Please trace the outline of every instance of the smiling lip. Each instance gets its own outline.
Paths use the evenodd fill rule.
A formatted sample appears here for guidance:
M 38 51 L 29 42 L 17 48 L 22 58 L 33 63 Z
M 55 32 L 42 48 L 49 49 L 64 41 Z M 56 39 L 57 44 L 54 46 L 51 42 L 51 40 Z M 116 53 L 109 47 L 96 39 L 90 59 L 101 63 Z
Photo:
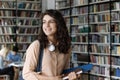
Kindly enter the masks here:
M 51 29 L 44 29 L 47 31 L 51 31 Z

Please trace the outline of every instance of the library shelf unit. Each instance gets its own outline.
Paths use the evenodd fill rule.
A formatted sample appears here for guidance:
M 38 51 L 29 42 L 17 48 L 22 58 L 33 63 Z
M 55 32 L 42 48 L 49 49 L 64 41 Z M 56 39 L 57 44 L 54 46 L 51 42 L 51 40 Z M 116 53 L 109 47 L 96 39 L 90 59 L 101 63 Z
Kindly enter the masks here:
M 40 25 L 40 19 L 39 17 L 42 11 L 42 0 L 0 0 L 0 48 L 2 48 L 4 46 L 9 47 L 7 48 L 11 49 L 13 45 L 17 45 L 19 49 L 19 52 L 24 53 L 31 42 L 36 39 Z
M 72 58 L 71 60 L 73 64 L 73 67 L 76 66 L 83 64 L 87 64 L 90 63 L 94 65 L 92 70 L 90 72 L 82 74 L 84 75 L 80 77 L 83 79 L 81 80 L 120 80 L 120 0 L 56 0 L 57 9 L 63 12 L 63 15 L 65 11 L 69 10 L 70 14 L 71 15 L 68 14 L 69 21 L 67 22 L 70 22 L 70 33 L 72 40 Z M 66 2 L 69 1 L 70 3 L 69 9 L 67 9 Z

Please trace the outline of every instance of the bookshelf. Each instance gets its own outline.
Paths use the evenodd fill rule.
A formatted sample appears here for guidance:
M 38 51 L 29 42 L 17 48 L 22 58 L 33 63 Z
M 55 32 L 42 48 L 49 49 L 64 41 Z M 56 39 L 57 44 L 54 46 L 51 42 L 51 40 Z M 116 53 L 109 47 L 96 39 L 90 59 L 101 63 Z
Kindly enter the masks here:
M 3 48 L 1 47 L 6 46 L 11 49 L 13 45 L 17 45 L 19 48 L 19 52 L 24 53 L 31 42 L 37 38 L 35 37 L 37 37 L 40 25 L 40 17 L 39 19 L 40 14 L 42 11 L 42 0 L 0 0 L 0 48 Z
M 72 59 L 71 57 L 72 65 L 74 66 L 78 66 L 78 65 L 90 63 L 94 65 L 93 69 L 90 72 L 82 74 L 82 80 L 120 80 L 120 1 L 118 0 L 69 0 L 70 3 L 69 6 L 70 4 L 69 9 L 66 5 L 66 3 L 68 0 L 56 0 L 57 9 L 58 9 L 61 11 L 66 11 L 66 9 L 69 10 L 70 14 L 67 15 L 69 19 L 70 30 L 70 34 L 72 39 Z

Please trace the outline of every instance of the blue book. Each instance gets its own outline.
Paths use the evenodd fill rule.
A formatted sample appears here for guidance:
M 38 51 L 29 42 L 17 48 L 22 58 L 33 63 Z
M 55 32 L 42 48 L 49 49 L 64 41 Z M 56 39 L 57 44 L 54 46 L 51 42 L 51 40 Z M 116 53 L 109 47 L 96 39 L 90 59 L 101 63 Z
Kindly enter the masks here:
M 84 65 L 72 68 L 64 70 L 62 73 L 63 74 L 67 74 L 74 71 L 79 70 L 79 71 L 75 73 L 78 74 L 90 71 L 93 67 L 93 64 L 87 64 L 85 65 Z M 62 80 L 64 80 L 68 79 L 68 76 L 66 76 L 62 78 L 64 79 Z
M 22 9 L 25 8 L 25 3 L 23 3 L 21 2 L 18 6 L 18 8 Z
M 116 76 L 119 77 L 120 77 L 120 69 L 118 67 L 116 70 Z
M 87 64 L 85 65 L 84 65 L 72 68 L 64 70 L 63 70 L 62 74 L 66 74 L 74 71 L 78 69 L 82 70 L 84 72 L 90 71 L 92 69 L 93 65 L 94 64 Z

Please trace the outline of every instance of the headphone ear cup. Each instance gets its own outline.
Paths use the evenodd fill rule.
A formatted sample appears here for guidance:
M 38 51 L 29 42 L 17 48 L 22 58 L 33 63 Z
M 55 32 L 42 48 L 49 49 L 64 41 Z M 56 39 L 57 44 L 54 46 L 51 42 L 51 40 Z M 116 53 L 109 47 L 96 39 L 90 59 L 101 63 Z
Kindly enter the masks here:
M 55 46 L 53 44 L 49 45 L 49 49 L 48 47 L 49 51 L 54 51 L 55 50 Z

